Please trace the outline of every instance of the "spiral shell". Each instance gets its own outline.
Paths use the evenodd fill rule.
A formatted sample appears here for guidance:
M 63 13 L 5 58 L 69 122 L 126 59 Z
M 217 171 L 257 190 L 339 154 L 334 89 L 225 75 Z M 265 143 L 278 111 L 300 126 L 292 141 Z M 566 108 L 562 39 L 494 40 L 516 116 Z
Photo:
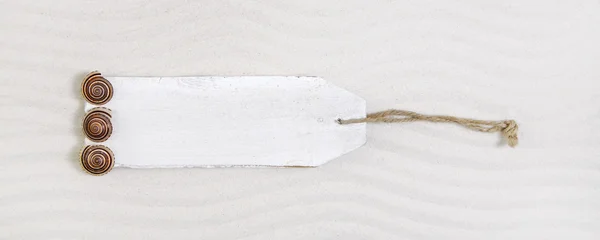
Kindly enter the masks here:
M 103 77 L 101 75 L 99 72 L 90 72 L 84 80 L 82 84 L 82 95 L 89 103 L 97 105 L 101 105 L 105 104 L 110 101 L 113 95 L 113 87 L 111 83 Z
M 113 168 L 114 164 L 114 155 L 112 151 L 108 147 L 101 145 L 87 145 L 82 151 L 80 156 L 81 164 L 82 168 L 92 175 L 102 175 L 107 173 Z
M 103 142 L 107 140 L 111 136 L 113 128 L 112 126 L 110 110 L 106 108 L 92 108 L 86 115 L 83 121 L 83 128 L 84 132 L 88 139 L 95 142 Z

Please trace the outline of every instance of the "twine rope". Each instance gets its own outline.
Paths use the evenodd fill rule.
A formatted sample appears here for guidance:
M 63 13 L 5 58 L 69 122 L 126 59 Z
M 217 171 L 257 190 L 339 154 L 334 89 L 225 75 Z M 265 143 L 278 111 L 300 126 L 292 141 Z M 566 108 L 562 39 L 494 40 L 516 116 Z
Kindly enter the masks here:
M 500 132 L 507 141 L 509 146 L 514 147 L 518 144 L 518 124 L 513 120 L 491 121 L 454 117 L 455 116 L 434 115 L 425 115 L 410 111 L 392 109 L 390 110 L 371 113 L 364 118 L 346 119 L 338 119 L 337 122 L 342 125 L 360 123 L 392 123 L 411 122 L 422 121 L 440 123 L 438 122 L 455 123 L 475 131 L 491 133 Z

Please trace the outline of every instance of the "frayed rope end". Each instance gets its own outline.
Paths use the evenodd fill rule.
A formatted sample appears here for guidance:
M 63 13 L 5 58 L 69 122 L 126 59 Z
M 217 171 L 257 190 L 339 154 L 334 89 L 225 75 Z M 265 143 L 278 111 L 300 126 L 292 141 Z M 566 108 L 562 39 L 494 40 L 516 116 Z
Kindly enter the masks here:
M 505 126 L 502 130 L 502 134 L 507 140 L 509 146 L 511 147 L 515 147 L 518 143 L 518 127 L 517 123 L 513 120 L 509 120 L 505 121 Z

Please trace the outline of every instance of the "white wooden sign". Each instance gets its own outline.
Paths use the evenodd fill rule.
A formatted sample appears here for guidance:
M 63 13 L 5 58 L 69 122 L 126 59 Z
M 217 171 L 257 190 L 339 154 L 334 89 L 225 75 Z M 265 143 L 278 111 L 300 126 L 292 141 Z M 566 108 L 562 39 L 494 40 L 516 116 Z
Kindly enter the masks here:
M 365 118 L 365 100 L 317 77 L 247 76 L 242 77 L 106 77 L 112 86 L 112 99 L 101 106 L 111 110 L 112 133 L 106 141 L 98 143 L 86 138 L 85 145 L 101 144 L 111 149 L 114 154 L 114 167 L 153 168 L 256 166 L 317 166 L 359 147 L 366 142 L 366 124 L 338 125 L 337 118 Z M 84 107 L 86 112 L 100 105 L 87 102 Z

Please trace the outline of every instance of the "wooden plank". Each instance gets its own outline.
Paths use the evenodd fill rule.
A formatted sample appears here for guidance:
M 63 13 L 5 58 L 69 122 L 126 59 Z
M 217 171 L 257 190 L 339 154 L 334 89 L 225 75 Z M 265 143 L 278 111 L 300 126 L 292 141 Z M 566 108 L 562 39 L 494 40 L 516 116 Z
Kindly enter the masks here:
M 101 144 L 111 147 L 115 155 L 115 166 L 142 168 L 257 166 L 317 166 L 363 145 L 366 140 L 365 124 L 339 125 L 334 121 L 338 118 L 364 117 L 365 113 L 365 100 L 317 77 L 287 77 L 269 76 L 260 77 L 107 77 L 114 87 L 114 95 L 111 101 L 104 106 L 112 110 L 113 133 L 109 140 Z M 86 111 L 96 106 L 86 103 Z M 93 143 L 86 139 L 86 144 Z

